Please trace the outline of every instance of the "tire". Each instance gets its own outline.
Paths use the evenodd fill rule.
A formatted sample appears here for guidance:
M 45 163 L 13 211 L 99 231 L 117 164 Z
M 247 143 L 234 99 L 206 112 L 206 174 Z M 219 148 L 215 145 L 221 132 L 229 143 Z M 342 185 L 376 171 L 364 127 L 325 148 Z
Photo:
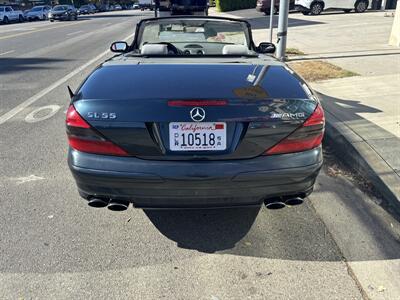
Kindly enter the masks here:
M 270 9 L 266 9 L 265 11 L 264 9 L 264 14 L 267 16 L 271 15 L 270 14 Z M 275 16 L 278 12 L 278 9 L 275 5 L 273 9 L 273 13 Z
M 350 13 L 351 11 L 351 9 L 344 9 L 343 11 L 346 13 Z
M 74 18 L 75 22 L 78 18 L 78 15 L 75 15 Z
M 321 14 L 321 13 L 323 10 L 323 4 L 320 2 L 316 2 L 312 4 L 310 8 L 310 13 L 313 15 L 317 15 Z
M 361 0 L 361 1 L 356 2 L 355 6 L 355 10 L 357 13 L 361 13 L 366 11 L 368 7 L 368 2 L 366 1 Z
M 7 18 L 6 15 L 3 19 L 3 24 L 8 24 L 9 22 L 8 16 Z
M 50 19 L 50 22 L 54 22 L 54 20 L 52 19 Z
M 24 17 L 21 15 L 20 14 L 18 19 L 19 23 L 25 22 L 24 21 Z

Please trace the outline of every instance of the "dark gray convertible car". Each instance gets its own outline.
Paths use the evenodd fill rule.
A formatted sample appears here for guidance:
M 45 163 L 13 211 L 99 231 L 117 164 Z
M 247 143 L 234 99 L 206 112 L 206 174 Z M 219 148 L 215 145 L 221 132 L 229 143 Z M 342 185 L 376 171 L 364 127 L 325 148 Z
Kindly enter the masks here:
M 69 146 L 68 163 L 77 184 L 80 195 L 92 206 L 107 206 L 113 210 L 126 209 L 130 203 L 139 208 L 201 208 L 258 205 L 264 203 L 271 209 L 302 203 L 305 197 L 312 192 L 314 183 L 322 164 L 321 143 L 324 131 L 324 114 L 319 101 L 303 80 L 284 64 L 273 57 L 274 45 L 269 43 L 254 44 L 250 26 L 246 21 L 226 18 L 206 17 L 173 17 L 143 20 L 137 25 L 134 43 L 114 42 L 110 50 L 121 53 L 97 67 L 72 95 L 66 121 Z

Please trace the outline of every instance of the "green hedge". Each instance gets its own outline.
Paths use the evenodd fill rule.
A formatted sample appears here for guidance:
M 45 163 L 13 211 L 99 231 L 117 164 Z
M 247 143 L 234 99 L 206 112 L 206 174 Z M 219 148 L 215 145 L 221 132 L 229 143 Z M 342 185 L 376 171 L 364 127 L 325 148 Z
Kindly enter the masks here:
M 218 10 L 222 12 L 227 11 L 250 8 L 255 8 L 257 0 L 216 0 L 216 6 Z

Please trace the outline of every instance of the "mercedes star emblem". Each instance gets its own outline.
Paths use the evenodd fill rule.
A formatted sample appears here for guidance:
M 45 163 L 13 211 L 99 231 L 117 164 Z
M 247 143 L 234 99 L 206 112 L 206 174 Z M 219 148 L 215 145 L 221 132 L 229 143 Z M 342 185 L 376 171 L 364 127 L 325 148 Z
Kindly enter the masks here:
M 198 122 L 200 122 L 204 120 L 205 118 L 205 111 L 204 109 L 199 107 L 195 107 L 190 111 L 190 115 L 193 121 Z

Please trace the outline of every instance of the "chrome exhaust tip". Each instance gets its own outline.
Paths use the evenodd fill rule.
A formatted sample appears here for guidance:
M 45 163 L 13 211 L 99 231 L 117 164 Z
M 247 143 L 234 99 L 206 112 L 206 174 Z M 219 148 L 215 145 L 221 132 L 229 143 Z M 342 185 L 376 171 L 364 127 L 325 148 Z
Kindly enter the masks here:
M 266 208 L 273 210 L 281 209 L 285 207 L 287 205 L 279 198 L 271 198 L 273 199 L 269 199 L 265 200 L 264 205 L 265 203 Z
M 304 199 L 300 197 L 296 197 L 292 198 L 285 200 L 285 204 L 288 206 L 295 206 L 300 205 L 304 203 Z
M 95 208 L 99 208 L 106 207 L 108 205 L 108 201 L 104 199 L 98 198 L 90 198 L 88 201 L 88 205 Z
M 129 202 L 124 200 L 111 200 L 109 204 L 108 205 L 108 209 L 112 210 L 113 211 L 122 211 L 127 210 L 127 209 L 129 206 Z

